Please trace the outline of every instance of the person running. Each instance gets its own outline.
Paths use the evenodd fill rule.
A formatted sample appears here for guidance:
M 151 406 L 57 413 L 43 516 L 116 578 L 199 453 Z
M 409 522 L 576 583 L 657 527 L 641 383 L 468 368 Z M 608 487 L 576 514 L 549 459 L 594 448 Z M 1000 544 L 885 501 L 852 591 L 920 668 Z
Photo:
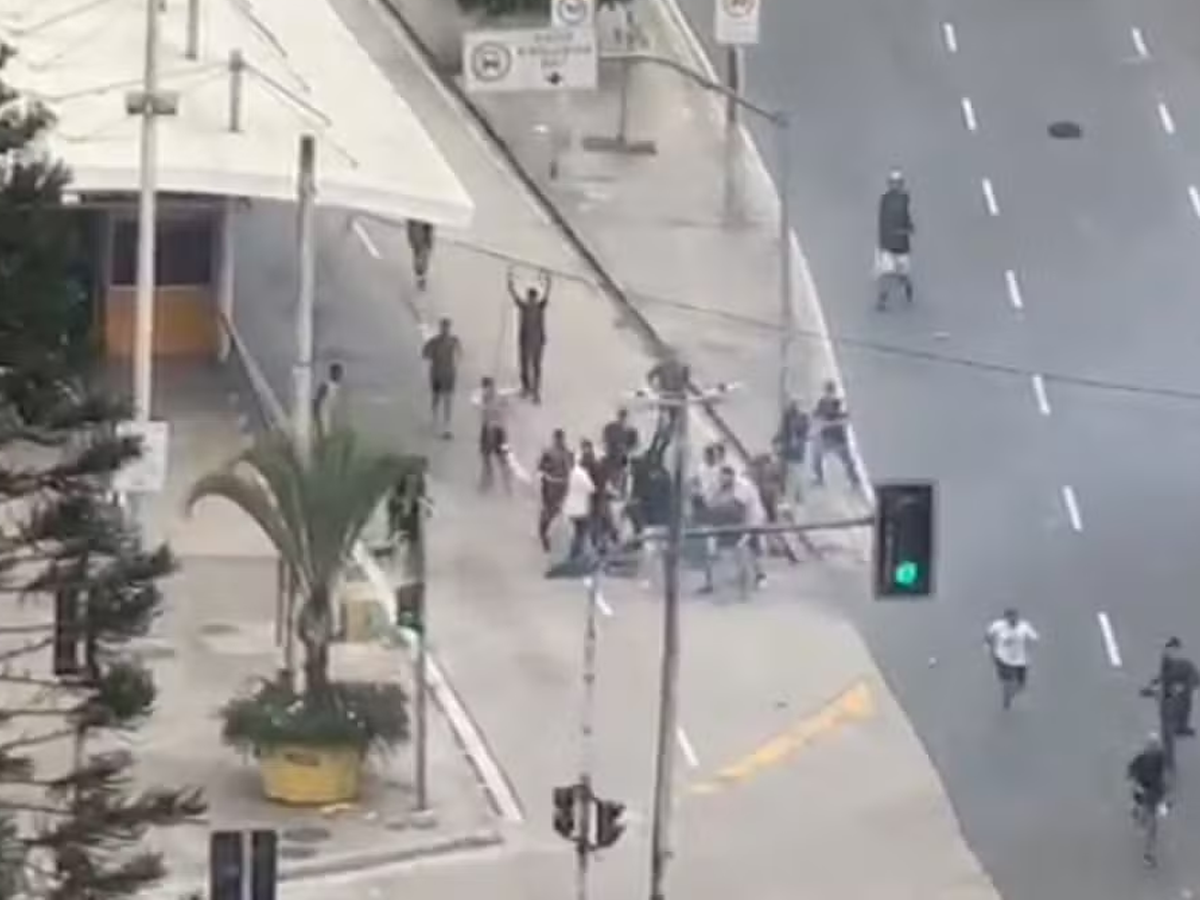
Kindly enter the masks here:
M 544 551 L 548 553 L 551 549 L 549 532 L 552 524 L 561 513 L 566 495 L 569 475 L 574 463 L 573 455 L 567 445 L 564 429 L 554 429 L 550 446 L 544 450 L 539 461 L 538 469 L 541 491 L 541 499 L 538 522 L 538 536 Z
M 1160 660 L 1159 672 L 1142 693 L 1157 697 L 1159 701 L 1163 735 L 1190 737 L 1196 735 L 1191 723 L 1191 713 L 1194 694 L 1200 684 L 1200 673 L 1190 659 L 1184 655 L 1182 641 L 1177 637 L 1171 637 L 1166 641 Z
M 484 376 L 481 380 L 481 387 L 477 402 L 481 411 L 481 423 L 479 439 L 481 462 L 480 489 L 488 492 L 494 484 L 495 470 L 498 465 L 506 492 L 511 493 L 511 470 L 508 459 L 507 420 L 508 392 L 497 389 L 493 378 Z
M 425 291 L 427 284 L 427 279 L 434 243 L 434 226 L 428 222 L 412 219 L 408 219 L 407 224 L 407 236 L 410 248 L 415 279 L 418 290 Z
M 639 441 L 639 436 L 636 428 L 630 424 L 628 410 L 623 407 L 617 410 L 616 417 L 605 425 L 602 431 L 602 442 L 611 488 L 622 498 L 627 494 L 629 460 L 637 448 Z
M 1009 608 L 986 629 L 985 642 L 992 656 L 1001 690 L 1003 709 L 1009 709 L 1016 695 L 1025 689 L 1030 661 L 1030 646 L 1041 638 L 1031 624 L 1020 616 L 1015 608 Z
M 861 488 L 861 479 L 850 449 L 848 424 L 849 416 L 842 399 L 838 394 L 836 384 L 831 380 L 824 382 L 822 395 L 815 406 L 812 417 L 816 425 L 816 437 L 813 458 L 814 484 L 824 486 L 824 459 L 827 454 L 832 453 L 840 460 L 852 487 L 857 490 Z
M 570 562 L 575 563 L 582 561 L 590 540 L 595 486 L 581 459 L 577 454 L 568 476 L 567 489 L 563 507 L 563 513 L 571 523 L 572 537 L 568 558 Z
M 712 495 L 707 498 L 706 525 L 715 528 L 737 528 L 748 524 L 749 511 L 745 500 L 739 488 L 736 474 L 732 466 L 725 465 L 720 469 L 718 483 Z M 745 535 L 731 533 L 712 536 L 706 539 L 706 551 L 704 557 L 704 582 L 700 593 L 712 593 L 714 589 L 713 569 L 716 558 L 724 551 L 731 550 L 738 553 L 744 545 Z
M 798 505 L 802 502 L 803 496 L 804 467 L 810 435 L 810 419 L 808 414 L 800 408 L 798 401 L 791 399 L 787 404 L 781 417 L 780 426 L 774 440 L 774 446 L 784 467 L 784 482 L 783 495 L 792 503 Z
M 449 440 L 452 436 L 451 425 L 454 393 L 458 364 L 461 354 L 460 340 L 451 332 L 451 319 L 441 318 L 437 333 L 427 341 L 423 349 L 423 356 L 428 363 L 431 395 L 431 411 L 434 427 L 440 426 L 442 437 Z
M 910 263 L 911 239 L 916 230 L 911 213 L 911 201 L 903 174 L 898 170 L 894 170 L 889 174 L 886 189 L 879 199 L 877 261 L 878 286 L 877 309 L 886 309 L 890 281 L 895 280 L 901 284 L 907 303 L 912 304 L 914 294 Z
M 550 299 L 552 283 L 549 274 L 543 270 L 540 274 L 538 286 L 529 286 L 523 295 L 517 290 L 511 270 L 506 285 L 518 312 L 518 364 L 523 397 L 530 398 L 536 403 L 541 403 L 542 365 L 546 340 L 545 312 Z
M 1126 775 L 1131 784 L 1133 796 L 1133 818 L 1145 831 L 1143 858 L 1149 867 L 1157 864 L 1157 840 L 1158 818 L 1165 813 L 1169 788 L 1169 766 L 1159 735 L 1152 733 L 1142 748 L 1127 765 Z

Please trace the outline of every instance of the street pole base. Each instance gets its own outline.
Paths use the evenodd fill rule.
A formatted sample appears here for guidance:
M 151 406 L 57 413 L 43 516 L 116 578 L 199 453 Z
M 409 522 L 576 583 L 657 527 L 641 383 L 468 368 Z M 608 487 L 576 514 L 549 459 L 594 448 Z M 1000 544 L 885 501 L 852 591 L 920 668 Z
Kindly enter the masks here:
M 654 140 L 630 140 L 624 137 L 603 135 L 589 135 L 582 138 L 582 146 L 584 150 L 595 152 L 607 152 L 628 155 L 648 156 L 657 154 L 657 146 Z
M 429 808 L 415 810 L 408 816 L 408 821 L 411 826 L 417 829 L 426 830 L 434 828 L 439 823 L 435 812 Z

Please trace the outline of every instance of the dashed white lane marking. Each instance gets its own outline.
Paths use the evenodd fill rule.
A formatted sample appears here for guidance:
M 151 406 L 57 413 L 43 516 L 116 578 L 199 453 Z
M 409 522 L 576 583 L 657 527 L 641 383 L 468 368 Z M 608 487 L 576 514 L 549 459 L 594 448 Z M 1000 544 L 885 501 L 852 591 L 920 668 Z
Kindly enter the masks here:
M 1050 416 L 1051 410 L 1048 398 L 1044 379 L 1042 375 L 1035 373 L 1032 377 L 1032 384 L 1036 402 L 1039 412 L 1044 416 Z
M 1061 489 L 1062 499 L 1067 512 L 1072 529 L 1077 532 L 1082 532 L 1083 526 L 1078 501 L 1074 489 L 1069 485 L 1064 485 Z
M 355 218 L 352 223 L 352 228 L 355 234 L 364 247 L 371 256 L 376 259 L 381 259 L 381 253 L 363 224 L 360 219 Z
M 1131 35 L 1134 47 L 1137 54 L 1140 58 L 1148 59 L 1150 55 L 1142 30 L 1137 27 L 1131 27 Z
M 1188 185 L 1188 192 L 1189 198 L 1194 214 L 1200 219 L 1200 190 L 1194 185 Z
M 1018 310 L 1022 310 L 1024 305 L 1020 287 L 1016 274 L 1013 270 L 1005 270 L 1005 281 L 1010 301 L 1013 307 Z
M 1111 665 L 1115 668 L 1122 668 L 1122 659 L 1114 630 L 1108 615 L 1104 611 L 1097 612 L 1097 617 L 1107 655 Z
M 1169 135 L 1174 135 L 1176 131 L 1175 123 L 1171 113 L 1168 107 L 1164 101 L 1159 101 L 1157 108 L 1158 114 L 1163 130 Z
M 989 215 L 994 216 L 999 216 L 999 209 L 993 185 L 990 178 L 984 177 L 981 181 L 981 185 L 985 203 Z
M 683 755 L 690 768 L 698 768 L 700 764 L 699 759 L 692 743 L 683 728 L 679 727 L 676 734 L 678 744 Z
M 958 52 L 958 43 L 954 24 L 945 21 L 942 25 L 942 34 L 947 51 L 953 54 Z
M 962 112 L 965 124 L 969 131 L 974 132 L 978 130 L 978 125 L 973 105 L 969 97 L 962 97 L 961 102 Z

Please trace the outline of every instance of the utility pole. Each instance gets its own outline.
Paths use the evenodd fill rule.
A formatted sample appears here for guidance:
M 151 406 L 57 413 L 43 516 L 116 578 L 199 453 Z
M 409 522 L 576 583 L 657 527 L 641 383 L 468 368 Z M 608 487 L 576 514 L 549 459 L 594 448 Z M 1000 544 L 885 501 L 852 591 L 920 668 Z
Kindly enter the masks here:
M 580 729 L 580 750 L 581 756 L 579 782 L 579 821 L 575 841 L 577 867 L 576 890 L 577 900 L 588 900 L 588 883 L 590 859 L 593 849 L 591 842 L 592 828 L 592 799 L 594 795 L 592 778 L 594 743 L 594 702 L 596 671 L 597 623 L 601 590 L 600 586 L 604 563 L 602 558 L 587 581 L 583 673 L 583 692 Z
M 141 115 L 139 178 L 138 242 L 137 261 L 134 354 L 134 410 L 137 423 L 144 424 L 150 421 L 152 409 L 152 382 L 157 211 L 156 204 L 158 148 L 157 124 L 159 96 L 160 0 L 146 0 L 146 27 L 142 91 L 127 98 L 127 111 Z
M 306 459 L 310 454 L 312 441 L 315 267 L 314 223 L 316 194 L 315 177 L 315 138 L 311 135 L 302 135 L 299 145 L 298 209 L 297 231 L 300 269 L 295 323 L 296 335 L 296 360 L 294 370 L 293 424 L 294 436 L 299 453 Z
M 678 730 L 678 687 L 680 656 L 679 614 L 680 592 L 680 565 L 684 537 L 689 534 L 684 527 L 689 444 L 688 431 L 690 407 L 695 404 L 707 405 L 725 398 L 730 388 L 726 385 L 690 394 L 690 370 L 673 355 L 657 368 L 657 394 L 649 399 L 671 418 L 673 444 L 672 505 L 664 557 L 664 582 L 665 586 L 660 689 L 660 705 L 656 747 L 656 766 L 652 818 L 650 900 L 664 900 L 666 874 L 672 855 L 670 841 L 674 794 L 675 743 Z

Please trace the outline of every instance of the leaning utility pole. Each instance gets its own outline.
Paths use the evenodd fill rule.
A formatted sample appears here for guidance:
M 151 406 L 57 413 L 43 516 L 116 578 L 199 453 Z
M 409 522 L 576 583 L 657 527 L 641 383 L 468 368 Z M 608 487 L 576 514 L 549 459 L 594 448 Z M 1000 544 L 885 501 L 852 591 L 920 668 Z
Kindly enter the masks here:
M 689 449 L 688 430 L 689 411 L 693 404 L 708 405 L 723 398 L 731 388 L 725 384 L 691 395 L 689 369 L 673 355 L 657 367 L 657 394 L 647 398 L 669 417 L 673 443 L 672 504 L 664 558 L 664 579 L 665 587 L 660 688 L 660 707 L 656 746 L 656 768 L 652 818 L 650 900 L 663 900 L 666 872 L 671 857 L 670 832 L 674 798 L 674 749 L 678 727 L 678 687 L 680 656 L 679 614 L 681 554 L 685 535 L 686 475 Z

